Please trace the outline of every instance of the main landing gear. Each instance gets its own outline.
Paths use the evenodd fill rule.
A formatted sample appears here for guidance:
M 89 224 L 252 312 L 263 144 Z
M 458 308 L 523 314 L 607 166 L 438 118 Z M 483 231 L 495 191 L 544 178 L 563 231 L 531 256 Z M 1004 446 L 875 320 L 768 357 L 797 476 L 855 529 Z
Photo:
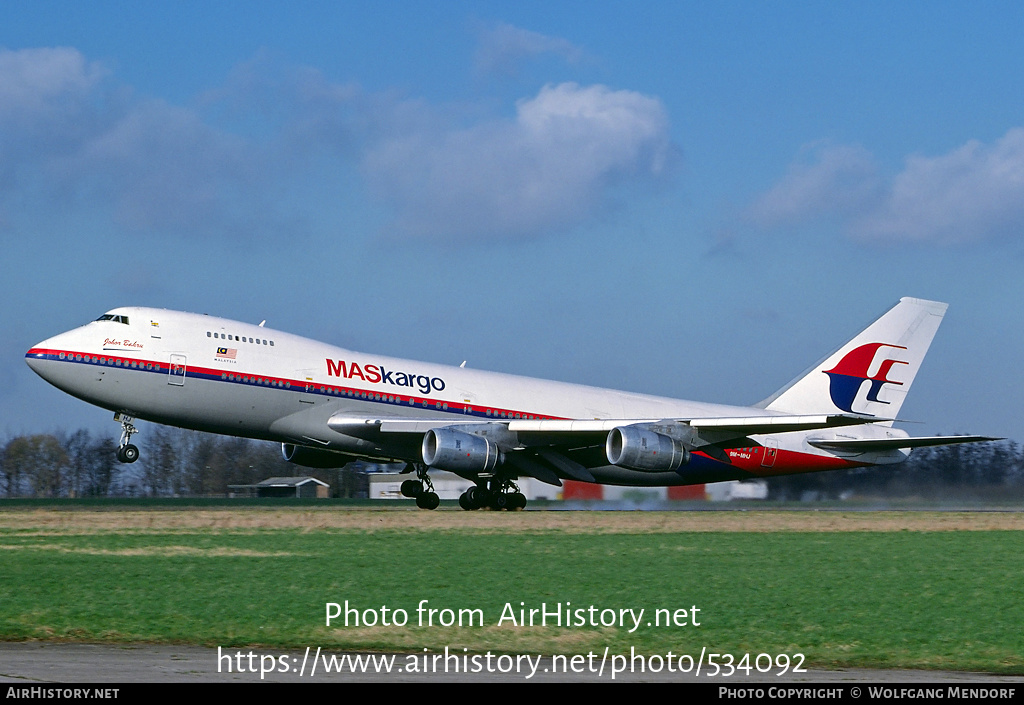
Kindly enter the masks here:
M 434 489 L 431 481 L 428 475 L 426 466 L 419 464 L 412 464 L 418 478 L 404 481 L 401 486 L 401 494 L 406 497 L 415 498 L 417 506 L 422 509 L 432 510 L 438 508 L 440 500 Z
M 513 511 L 524 509 L 527 503 L 525 496 L 513 480 L 494 477 L 487 480 L 481 480 L 479 484 L 472 486 L 459 497 L 460 507 L 465 510 L 477 510 L 485 507 L 498 511 L 502 510 Z M 417 478 L 406 480 L 401 484 L 401 494 L 406 497 L 415 498 L 418 508 L 432 510 L 438 508 L 440 500 L 427 473 L 427 466 L 417 463 L 410 463 L 407 467 L 407 472 L 415 471 Z
M 114 420 L 120 422 L 122 426 L 122 432 L 117 454 L 118 461 L 122 463 L 133 463 L 140 457 L 139 449 L 134 445 L 130 443 L 131 436 L 138 432 L 138 429 L 134 427 L 132 417 L 115 412 Z
M 486 487 L 482 484 L 471 487 L 460 496 L 459 503 L 461 508 L 468 511 L 476 510 L 485 507 L 495 510 L 503 510 L 514 511 L 524 509 L 527 503 L 526 497 L 521 492 L 515 482 L 509 479 L 503 481 L 493 477 Z

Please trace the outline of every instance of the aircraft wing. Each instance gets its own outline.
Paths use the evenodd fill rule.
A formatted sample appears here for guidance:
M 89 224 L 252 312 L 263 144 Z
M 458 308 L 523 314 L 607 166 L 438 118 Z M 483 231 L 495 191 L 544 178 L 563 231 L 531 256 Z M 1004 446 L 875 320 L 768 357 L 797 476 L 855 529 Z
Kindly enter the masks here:
M 534 437 L 548 435 L 553 439 L 575 436 L 582 438 L 589 435 L 603 435 L 617 427 L 639 424 L 678 425 L 700 432 L 708 432 L 722 439 L 733 437 L 738 438 L 761 434 L 803 431 L 880 422 L 880 418 L 843 414 L 799 415 L 764 415 L 744 417 L 652 419 L 537 419 L 525 420 L 497 419 L 489 420 L 452 418 L 362 417 L 340 412 L 329 419 L 328 426 L 337 432 L 358 437 L 371 433 L 425 433 L 432 429 L 448 427 L 490 425 L 504 426 L 508 431 Z
M 879 418 L 842 414 L 798 415 L 761 415 L 745 417 L 642 419 L 492 419 L 446 417 L 428 418 L 355 416 L 347 412 L 340 412 L 328 419 L 328 426 L 336 432 L 386 445 L 386 437 L 391 434 L 422 435 L 441 429 L 464 430 L 484 434 L 503 447 L 505 461 L 524 474 L 553 485 L 561 485 L 561 478 L 595 482 L 589 468 L 608 465 L 605 444 L 610 432 L 615 428 L 637 426 L 670 436 L 689 449 L 703 453 L 723 463 L 732 463 L 725 449 L 748 445 L 750 435 L 816 430 L 878 422 Z

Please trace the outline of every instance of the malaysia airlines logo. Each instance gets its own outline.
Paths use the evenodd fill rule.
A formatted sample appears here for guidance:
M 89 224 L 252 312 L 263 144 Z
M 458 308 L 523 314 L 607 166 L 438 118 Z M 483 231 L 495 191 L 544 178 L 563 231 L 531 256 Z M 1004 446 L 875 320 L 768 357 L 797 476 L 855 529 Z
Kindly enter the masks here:
M 865 381 L 872 382 L 865 398 L 869 402 L 886 404 L 890 403 L 877 397 L 885 384 L 902 386 L 903 382 L 888 378 L 894 365 L 908 365 L 908 362 L 892 358 L 883 352 L 882 359 L 873 375 L 869 375 L 880 348 L 887 348 L 906 351 L 906 347 L 881 343 L 870 343 L 858 347 L 848 352 L 831 370 L 823 371 L 830 377 L 830 396 L 836 407 L 850 413 L 863 413 L 853 411 L 852 407 Z

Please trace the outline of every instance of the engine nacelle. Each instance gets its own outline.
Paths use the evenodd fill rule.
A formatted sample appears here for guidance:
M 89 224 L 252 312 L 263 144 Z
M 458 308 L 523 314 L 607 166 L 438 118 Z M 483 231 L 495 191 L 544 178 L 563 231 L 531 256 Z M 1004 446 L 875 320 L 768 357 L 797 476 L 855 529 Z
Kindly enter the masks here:
M 609 432 L 606 442 L 606 455 L 610 464 L 634 470 L 654 472 L 675 470 L 689 461 L 690 453 L 681 441 L 659 433 L 634 426 L 615 427 Z
M 305 467 L 321 469 L 340 468 L 355 460 L 354 456 L 332 451 L 315 449 L 288 443 L 282 443 L 281 449 L 284 460 L 290 463 Z
M 488 472 L 494 469 L 501 460 L 501 453 L 497 445 L 488 439 L 448 428 L 430 429 L 424 436 L 422 447 L 423 462 L 428 466 L 455 472 Z

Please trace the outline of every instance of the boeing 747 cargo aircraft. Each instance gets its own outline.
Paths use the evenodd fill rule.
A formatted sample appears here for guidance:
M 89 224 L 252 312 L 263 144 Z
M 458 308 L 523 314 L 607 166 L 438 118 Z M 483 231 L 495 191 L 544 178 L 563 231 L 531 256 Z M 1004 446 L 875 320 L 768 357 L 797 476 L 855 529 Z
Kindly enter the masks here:
M 113 412 L 123 428 L 118 458 L 133 463 L 140 452 L 131 442 L 135 418 L 191 429 L 280 442 L 285 459 L 306 467 L 338 468 L 357 458 L 404 462 L 415 477 L 403 483 L 403 493 L 428 510 L 439 506 L 428 471 L 448 470 L 476 483 L 459 499 L 462 508 L 518 509 L 527 504 L 515 481 L 526 475 L 557 486 L 565 479 L 618 485 L 669 486 L 898 463 L 915 447 L 992 440 L 983 436 L 911 437 L 892 425 L 947 308 L 944 303 L 905 298 L 857 336 L 768 399 L 749 407 L 693 402 L 359 353 L 251 324 L 197 314 L 138 307 L 116 308 L 83 326 L 41 342 L 26 353 L 28 366 L 58 389 Z

